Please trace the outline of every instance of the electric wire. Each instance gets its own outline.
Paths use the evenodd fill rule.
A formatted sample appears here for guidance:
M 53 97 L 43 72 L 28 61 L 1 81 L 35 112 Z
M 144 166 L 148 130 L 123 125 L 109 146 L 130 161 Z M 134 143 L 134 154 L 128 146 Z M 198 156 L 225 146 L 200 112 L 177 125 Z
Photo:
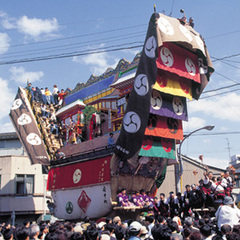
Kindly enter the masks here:
M 144 33 L 146 32 L 136 32 L 134 33 L 129 33 L 128 36 L 122 35 L 120 35 L 112 37 L 103 38 L 95 40 L 90 40 L 79 43 L 69 44 L 61 45 L 53 47 L 42 48 L 38 49 L 25 50 L 16 52 L 9 53 L 4 55 L 4 59 L 12 58 L 22 54 L 23 52 L 24 54 L 24 56 L 29 55 L 34 55 L 29 53 L 34 52 L 34 54 L 35 54 L 39 52 L 42 53 L 47 52 L 48 54 L 50 49 L 52 51 L 50 52 L 59 51 L 62 47 L 63 49 L 62 50 L 74 49 L 72 48 L 74 47 L 89 47 L 91 43 L 96 45 L 102 43 L 100 44 L 105 44 L 114 40 L 118 40 L 116 41 L 128 39 L 129 41 L 129 36 L 133 37 L 131 38 L 138 37 L 146 35 Z M 67 48 L 63 48 L 64 47 L 68 47 Z

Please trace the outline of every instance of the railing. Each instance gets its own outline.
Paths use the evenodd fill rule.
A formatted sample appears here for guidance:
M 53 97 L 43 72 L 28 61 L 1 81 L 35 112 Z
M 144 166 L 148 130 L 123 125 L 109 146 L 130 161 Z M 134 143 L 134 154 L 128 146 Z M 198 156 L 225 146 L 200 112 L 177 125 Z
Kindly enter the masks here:
M 106 146 L 93 149 L 79 153 L 70 155 L 64 158 L 63 159 L 50 161 L 50 166 L 63 165 L 70 162 L 82 161 L 86 161 L 109 155 L 113 154 L 115 146 L 116 145 L 112 145 L 110 146 Z

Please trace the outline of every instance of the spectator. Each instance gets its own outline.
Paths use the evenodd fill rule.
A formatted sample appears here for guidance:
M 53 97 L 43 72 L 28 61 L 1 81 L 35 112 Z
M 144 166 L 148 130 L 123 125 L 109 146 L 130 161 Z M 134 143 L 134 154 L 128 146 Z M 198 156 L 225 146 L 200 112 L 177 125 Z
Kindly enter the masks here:
M 172 232 L 168 226 L 164 225 L 156 224 L 152 229 L 152 235 L 154 240 L 170 240 L 171 238 Z
M 30 225 L 30 240 L 37 240 L 38 238 L 39 232 L 40 234 L 40 229 L 38 225 L 34 223 Z
M 54 100 L 54 104 L 57 105 L 58 103 L 58 93 L 59 91 L 56 84 L 55 86 L 54 84 L 52 93 Z
M 231 197 L 227 196 L 224 199 L 223 203 L 224 205 L 219 207 L 216 213 L 215 214 L 216 217 L 218 222 L 218 227 L 220 231 L 222 225 L 227 224 L 233 227 L 233 225 L 238 224 L 240 219 L 240 209 L 237 208 L 234 203 Z
M 20 228 L 19 227 L 16 231 L 16 236 L 17 240 L 25 240 L 29 239 L 30 235 L 29 231 L 24 227 Z
M 229 173 L 230 172 L 226 171 L 224 173 L 224 178 L 222 180 L 221 185 L 224 187 L 226 196 L 231 196 L 231 194 L 233 186 L 233 181 L 231 177 L 230 178 Z
M 110 146 L 114 145 L 113 133 L 110 133 L 109 135 L 108 142 L 108 146 Z
M 61 91 L 58 95 L 59 101 L 58 105 L 60 108 L 63 104 L 64 98 L 66 94 L 64 91 L 64 89 L 61 89 Z
M 192 21 L 194 21 L 192 17 L 191 18 L 190 16 L 188 25 L 192 27 L 193 29 L 194 27 L 194 22 Z
M 179 203 L 177 198 L 174 193 L 174 192 L 171 191 L 169 194 L 169 196 L 167 200 L 167 204 L 169 205 L 169 215 L 172 219 L 175 215 L 176 210 L 178 213 L 178 203 Z
M 113 224 L 120 226 L 122 225 L 121 218 L 119 216 L 115 216 L 113 219 Z
M 147 223 L 148 221 L 147 225 L 149 232 L 148 230 L 148 235 L 151 239 L 152 237 L 153 239 L 151 231 L 155 224 L 155 217 L 153 216 L 147 216 L 146 219 Z
M 221 229 L 221 234 L 222 238 L 226 239 L 226 234 L 230 233 L 232 230 L 231 226 L 227 224 L 223 224 L 225 225 L 222 225 L 220 231 Z
M 45 90 L 45 94 L 48 106 L 49 105 L 51 104 L 51 95 L 52 95 L 48 88 L 46 86 Z
M 49 116 L 49 111 L 47 109 L 46 105 L 43 103 L 41 106 L 42 117 L 46 117 L 45 118 Z
M 58 126 L 53 122 L 55 121 L 51 121 L 49 125 L 48 126 L 49 130 L 50 128 L 50 133 L 52 134 L 56 134 L 54 135 L 58 136 Z
M 44 94 L 45 96 L 45 92 L 44 88 L 41 88 L 40 90 L 43 96 Z
M 194 224 L 192 217 L 186 217 L 184 221 L 184 226 L 190 228 L 191 230 L 191 232 L 199 232 L 199 229 L 193 226 Z
M 54 109 L 51 108 L 50 111 L 50 115 L 49 116 L 50 120 L 54 122 L 55 124 L 57 121 L 57 120 Z
M 163 193 L 161 193 L 160 196 L 159 206 L 158 207 L 160 214 L 161 215 L 165 217 L 169 216 L 168 215 L 169 208 L 168 205 L 167 200 L 165 198 L 165 194 Z
M 229 240 L 240 240 L 240 238 L 239 234 L 235 233 L 237 232 L 232 232 L 227 234 L 226 235 L 226 239 Z
M 4 240 L 13 240 L 13 232 L 11 228 L 7 229 L 6 229 L 3 234 Z
M 136 221 L 134 221 L 130 224 L 128 233 L 130 237 L 129 236 L 129 240 L 139 240 L 140 238 L 142 225 L 138 222 Z
M 54 212 L 55 204 L 49 200 L 47 200 L 47 203 L 46 201 L 50 214 L 53 214 Z M 48 230 L 49 229 L 45 229 L 45 228 L 42 230 L 47 230 L 45 232 L 45 236 L 46 234 Z
M 200 229 L 200 231 L 202 235 L 204 240 L 208 240 L 212 239 L 212 231 L 211 226 L 207 224 L 207 225 L 202 226 Z
M 200 232 L 192 232 L 189 237 L 189 240 L 202 240 L 202 236 L 201 236 Z
M 55 154 L 57 160 L 60 160 L 65 158 L 65 156 L 64 152 L 62 152 L 58 149 Z

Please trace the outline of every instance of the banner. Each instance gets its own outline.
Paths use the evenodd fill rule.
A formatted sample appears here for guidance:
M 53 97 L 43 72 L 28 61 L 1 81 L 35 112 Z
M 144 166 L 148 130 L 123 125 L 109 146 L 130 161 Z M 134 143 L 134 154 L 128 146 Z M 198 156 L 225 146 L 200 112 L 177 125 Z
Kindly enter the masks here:
M 145 136 L 144 140 L 139 153 L 140 156 L 153 157 L 158 157 L 172 159 L 176 159 L 175 152 L 175 140 L 167 138 L 161 138 L 149 136 Z
M 161 69 L 175 74 L 181 77 L 188 79 L 190 79 L 196 82 L 200 83 L 200 76 L 198 63 L 198 59 L 197 55 L 173 43 L 167 42 L 168 43 L 163 43 L 163 44 L 160 48 L 159 46 L 158 52 L 157 67 Z
M 187 107 L 185 98 L 162 93 L 154 89 L 153 89 L 151 98 L 151 102 L 150 113 L 161 116 L 169 117 L 186 121 L 188 121 Z
M 152 89 L 154 89 L 158 90 L 158 91 L 177 96 L 181 96 L 189 99 L 192 100 L 192 82 L 191 80 L 182 78 L 174 74 L 161 70 L 158 69 L 158 72 L 156 82 Z
M 111 156 L 103 158 L 81 162 L 54 168 L 50 169 L 48 176 L 47 190 L 62 189 L 71 188 L 83 186 L 88 186 L 94 184 L 109 182 L 110 180 L 110 164 Z
M 33 113 L 29 102 L 27 96 L 26 90 L 20 87 L 19 86 L 18 92 L 11 108 L 9 115 L 12 121 L 13 125 L 20 140 L 25 149 L 32 164 L 37 164 L 39 163 L 45 165 L 49 165 L 49 156 L 47 152 L 39 129 Z
M 166 117 L 159 116 L 151 114 L 150 113 L 148 124 L 145 131 L 145 135 L 155 136 L 158 137 L 169 138 L 178 140 L 182 140 L 183 138 L 182 122 L 180 120 Z
M 156 27 L 156 20 L 159 15 L 154 13 L 151 18 L 149 24 L 147 34 L 141 55 L 133 86 L 122 123 L 122 125 L 119 137 L 117 140 L 115 148 L 115 153 L 123 162 L 132 157 L 138 152 L 141 147 L 144 136 L 145 129 L 147 125 L 148 118 L 150 110 L 150 100 L 151 96 L 152 88 L 156 80 L 157 71 L 156 60 L 158 52 L 158 47 Z

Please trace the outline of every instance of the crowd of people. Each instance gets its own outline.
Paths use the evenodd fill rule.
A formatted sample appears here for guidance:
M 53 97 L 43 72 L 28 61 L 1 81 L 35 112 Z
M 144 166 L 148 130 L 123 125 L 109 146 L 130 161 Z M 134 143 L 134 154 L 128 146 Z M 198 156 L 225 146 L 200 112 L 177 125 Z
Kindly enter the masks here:
M 34 222 L 24 221 L 23 225 L 13 226 L 3 223 L 0 226 L 0 239 L 9 240 L 15 239 L 18 240 L 35 240 L 39 239 L 52 240 L 134 240 L 188 240 L 200 240 L 209 239 L 218 240 L 222 239 L 227 240 L 240 240 L 240 226 L 239 222 L 240 218 L 240 210 L 235 208 L 232 198 L 228 196 L 226 196 L 222 205 L 216 213 L 216 217 L 212 218 L 208 215 L 204 215 L 197 219 L 189 216 L 182 218 L 175 216 L 173 218 L 164 216 L 160 214 L 156 215 L 150 212 L 144 212 L 135 219 L 128 219 L 123 221 L 119 216 L 115 216 L 114 218 L 106 217 L 95 220 L 86 217 L 81 221 L 76 223 L 68 221 L 42 222 L 38 224 Z M 231 214 L 226 215 L 227 212 Z M 229 209 L 232 209 L 230 213 Z
M 32 100 L 42 103 L 42 104 L 50 106 L 52 104 L 57 108 L 61 107 L 63 103 L 66 92 L 62 88 L 60 92 L 56 84 L 53 87 L 53 91 L 51 92 L 48 88 L 47 86 L 44 90 L 44 88 L 33 87 L 31 83 L 28 83 L 26 87 L 26 88 L 29 92 L 31 94 Z
M 163 193 L 160 194 L 160 198 L 152 198 L 150 193 L 146 193 L 143 188 L 141 191 L 136 191 L 131 197 L 126 194 L 126 189 L 122 189 L 122 190 L 118 192 L 117 199 L 118 205 L 124 207 L 128 206 L 147 207 L 152 207 L 155 214 L 160 214 L 164 216 L 169 216 L 173 217 L 176 213 L 180 216 L 189 216 L 193 209 L 198 208 L 206 208 L 204 207 L 217 208 L 221 204 L 222 204 L 225 196 L 233 197 L 231 193 L 234 184 L 233 180 L 230 176 L 228 171 L 225 171 L 224 176 L 220 177 L 215 177 L 212 172 L 204 173 L 204 179 L 201 179 L 198 184 L 186 185 L 185 187 L 185 191 L 183 194 L 179 192 L 175 196 L 174 192 L 170 192 L 168 198 L 165 198 L 165 194 Z
M 46 86 L 45 90 L 44 88 L 33 87 L 31 83 L 28 83 L 26 87 L 28 94 L 30 94 L 32 102 L 34 105 L 35 111 L 35 115 L 39 115 L 37 116 L 40 117 L 40 121 L 43 130 L 45 134 L 45 138 L 48 142 L 45 144 L 51 149 L 55 145 L 52 141 L 54 138 L 60 145 L 52 151 L 50 150 L 51 154 L 53 151 L 53 158 L 60 159 L 57 150 L 58 148 L 63 146 L 66 144 L 75 144 L 81 140 L 81 136 L 78 132 L 78 130 L 76 127 L 76 123 L 71 118 L 69 124 L 64 124 L 60 122 L 55 113 L 64 105 L 64 100 L 66 93 L 64 89 L 58 90 L 57 85 L 53 85 L 53 89 L 52 93 Z M 62 158 L 61 154 L 60 158 Z

